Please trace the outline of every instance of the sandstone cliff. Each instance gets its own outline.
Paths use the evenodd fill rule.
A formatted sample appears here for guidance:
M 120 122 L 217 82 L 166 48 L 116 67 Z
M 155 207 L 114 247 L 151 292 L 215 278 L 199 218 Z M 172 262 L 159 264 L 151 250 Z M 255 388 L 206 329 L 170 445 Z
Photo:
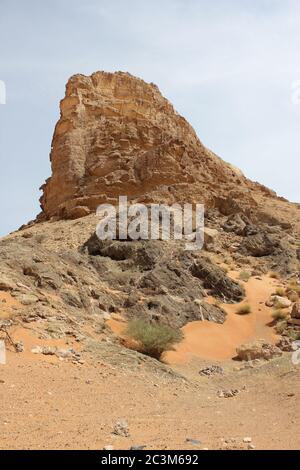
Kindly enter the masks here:
M 174 203 L 179 202 L 205 203 L 207 207 L 219 207 L 223 213 L 232 213 L 232 207 L 241 204 L 249 211 L 257 206 L 255 195 L 266 195 L 272 198 L 275 194 L 263 187 L 251 182 L 244 177 L 241 171 L 226 163 L 203 145 L 188 122 L 174 110 L 173 106 L 162 96 L 156 85 L 147 83 L 127 73 L 119 72 L 115 73 L 97 72 L 90 76 L 78 75 L 71 77 L 66 87 L 66 96 L 61 102 L 61 116 L 55 128 L 51 153 L 52 175 L 42 187 L 41 207 L 43 212 L 40 218 L 51 219 L 77 218 L 93 212 L 100 203 L 117 201 L 119 195 L 126 195 L 133 201 Z

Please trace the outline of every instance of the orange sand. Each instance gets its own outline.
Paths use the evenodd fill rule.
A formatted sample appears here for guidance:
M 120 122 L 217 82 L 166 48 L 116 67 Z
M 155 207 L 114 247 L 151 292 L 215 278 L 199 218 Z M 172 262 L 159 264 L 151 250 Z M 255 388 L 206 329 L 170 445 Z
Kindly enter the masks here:
M 273 329 L 268 326 L 272 321 L 272 310 L 264 305 L 266 301 L 274 290 L 276 282 L 272 279 L 265 276 L 261 280 L 252 278 L 245 284 L 246 294 L 246 298 L 240 305 L 249 303 L 253 312 L 247 315 L 237 315 L 238 304 L 223 304 L 222 307 L 227 313 L 226 321 L 222 324 L 206 321 L 198 321 L 187 324 L 182 330 L 185 336 L 184 340 L 177 346 L 175 351 L 171 351 L 165 354 L 164 360 L 170 364 L 186 362 L 193 356 L 211 360 L 225 360 L 233 358 L 236 354 L 236 348 L 242 343 L 262 338 L 272 343 L 276 341 L 276 336 Z M 236 277 L 236 273 L 231 273 L 232 277 Z
M 219 360 L 219 361 L 231 359 L 236 355 L 236 348 L 243 343 L 252 341 L 262 338 L 272 343 L 276 342 L 277 337 L 274 331 L 270 326 L 272 322 L 272 309 L 265 306 L 265 302 L 275 290 L 277 281 L 264 275 L 261 279 L 251 278 L 248 282 L 244 284 L 246 291 L 246 299 L 240 304 L 221 304 L 222 308 L 228 313 L 224 324 L 219 324 L 208 321 L 197 321 L 189 323 L 182 328 L 184 335 L 184 340 L 172 351 L 167 352 L 164 356 L 164 361 L 170 364 L 183 363 L 187 362 L 194 357 L 211 360 Z M 125 322 L 118 319 L 111 319 L 107 323 L 115 334 L 121 337 L 124 337 Z M 237 315 L 238 305 L 250 304 L 252 310 L 250 314 L 244 315 Z M 237 279 L 238 273 L 231 271 L 230 276 Z M 214 299 L 208 298 L 208 302 L 214 301 Z

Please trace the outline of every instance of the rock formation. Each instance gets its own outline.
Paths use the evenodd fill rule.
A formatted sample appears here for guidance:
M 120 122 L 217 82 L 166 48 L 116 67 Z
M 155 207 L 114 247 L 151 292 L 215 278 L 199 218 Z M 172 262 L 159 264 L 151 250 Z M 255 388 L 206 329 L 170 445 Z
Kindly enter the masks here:
M 240 202 L 248 211 L 257 207 L 253 193 L 257 192 L 273 197 L 274 193 L 246 179 L 240 170 L 226 163 L 203 145 L 188 122 L 174 110 L 173 106 L 162 96 L 156 85 L 147 83 L 127 73 L 116 73 L 96 72 L 90 76 L 78 75 L 71 77 L 66 87 L 66 97 L 60 102 L 61 116 L 55 128 L 51 153 L 52 175 L 42 187 L 41 207 L 43 212 L 39 219 L 52 219 L 76 218 L 87 215 L 95 210 L 100 203 L 107 202 L 115 203 L 120 195 L 127 195 L 130 200 L 137 202 L 184 202 L 205 203 L 207 207 L 219 207 L 222 212 L 228 214 L 238 210 Z
M 207 320 L 221 324 L 227 319 L 223 304 L 240 302 L 246 295 L 245 287 L 231 277 L 230 271 L 243 273 L 245 266 L 250 277 L 264 275 L 270 270 L 293 279 L 294 301 L 298 301 L 300 248 L 299 239 L 300 227 L 299 206 L 279 198 L 270 190 L 249 180 L 238 170 L 226 163 L 202 145 L 191 126 L 175 112 L 171 104 L 161 95 L 156 86 L 120 72 L 114 74 L 98 72 L 89 77 L 77 75 L 69 79 L 65 98 L 61 103 L 61 116 L 54 133 L 51 155 L 52 175 L 43 187 L 42 212 L 36 220 L 0 241 L 0 294 L 5 326 L 18 322 L 38 324 L 44 335 L 58 337 L 72 335 L 80 341 L 84 337 L 88 348 L 89 334 L 85 330 L 85 325 L 106 338 L 108 334 L 105 321 L 113 314 L 126 318 L 141 317 L 178 328 L 194 320 Z M 100 241 L 94 233 L 98 220 L 94 211 L 101 202 L 117 203 L 119 195 L 125 195 L 133 202 L 158 203 L 190 202 L 206 204 L 204 250 L 188 252 L 182 240 L 121 240 Z M 298 317 L 289 319 L 286 329 L 298 334 Z

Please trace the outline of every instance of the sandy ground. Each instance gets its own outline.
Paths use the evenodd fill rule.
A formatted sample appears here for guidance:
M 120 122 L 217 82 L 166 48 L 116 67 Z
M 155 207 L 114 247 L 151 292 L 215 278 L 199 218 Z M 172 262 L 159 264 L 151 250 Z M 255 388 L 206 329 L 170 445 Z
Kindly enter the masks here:
M 233 358 L 236 354 L 236 348 L 243 343 L 252 341 L 262 338 L 272 343 L 276 342 L 277 337 L 270 325 L 272 322 L 272 310 L 264 305 L 266 301 L 274 291 L 278 282 L 265 275 L 261 278 L 252 278 L 245 284 L 246 294 L 246 298 L 241 304 L 237 305 L 220 304 L 227 313 L 227 318 L 223 325 L 207 321 L 201 321 L 189 323 L 183 328 L 184 340 L 176 349 L 176 351 L 168 353 L 165 358 L 169 364 L 183 363 L 187 362 L 194 356 L 211 360 L 227 360 Z M 239 315 L 236 313 L 239 306 L 244 304 L 249 304 L 252 310 L 250 314 L 246 315 Z M 231 277 L 236 278 L 238 273 L 232 272 Z
M 132 372 L 105 364 L 87 364 L 80 366 L 69 363 L 50 363 L 44 360 L 34 361 L 9 352 L 7 366 L 0 366 L 0 422 L 1 426 L 0 449 L 101 449 L 107 445 L 113 445 L 115 449 L 127 449 L 134 445 L 145 445 L 147 449 L 172 449 L 207 448 L 211 449 L 234 448 L 248 448 L 243 441 L 244 437 L 251 437 L 253 445 L 258 449 L 300 449 L 300 412 L 298 399 L 300 390 L 300 368 L 291 365 L 290 358 L 281 359 L 256 370 L 237 370 L 229 363 L 225 364 L 226 370 L 224 376 L 212 378 L 196 377 L 201 363 L 193 363 L 189 371 L 195 378 L 192 383 L 178 379 L 155 376 L 142 366 Z M 128 422 L 130 437 L 115 436 L 112 432 L 117 419 L 124 419 Z M 233 398 L 218 398 L 218 389 L 237 388 L 242 392 Z M 200 440 L 201 444 L 194 447 L 185 441 L 189 438 Z M 223 440 L 230 440 L 228 445 Z
M 251 278 L 248 282 L 244 284 L 246 292 L 246 298 L 239 304 L 223 304 L 219 305 L 228 313 L 224 324 L 219 324 L 205 320 L 188 323 L 182 330 L 184 334 L 184 340 L 173 350 L 164 355 L 164 361 L 171 365 L 179 363 L 188 363 L 195 357 L 203 359 L 222 361 L 232 359 L 236 354 L 236 348 L 243 343 L 253 341 L 262 338 L 271 343 L 275 343 L 278 338 L 272 326 L 272 309 L 266 307 L 265 302 L 276 289 L 278 285 L 278 281 L 273 279 L 268 276 L 263 276 L 259 278 Z M 113 318 L 108 323 L 115 334 L 124 337 L 124 333 L 126 326 L 126 322 Z M 249 304 L 251 307 L 251 313 L 246 315 L 237 315 L 237 309 L 244 304 Z M 237 279 L 238 273 L 233 271 L 228 274 L 233 278 Z M 207 298 L 206 301 L 211 302 L 215 302 L 214 298 Z
M 250 368 L 232 359 L 236 346 L 242 342 L 259 337 L 275 340 L 274 333 L 269 324 L 271 311 L 264 306 L 265 300 L 274 289 L 277 281 L 267 278 L 250 280 L 246 285 L 248 302 L 252 305 L 252 314 L 242 317 L 236 314 L 236 306 L 225 306 L 229 315 L 224 326 L 206 322 L 196 322 L 184 327 L 185 339 L 175 352 L 169 353 L 166 359 L 171 363 L 174 371 L 183 375 L 187 379 L 152 371 L 145 362 L 129 370 L 122 364 L 116 366 L 88 357 L 83 365 L 63 361 L 51 356 L 35 355 L 30 352 L 31 347 L 38 344 L 64 346 L 60 341 L 38 340 L 30 330 L 14 329 L 14 340 L 22 339 L 27 352 L 18 354 L 8 350 L 7 364 L 0 366 L 0 449 L 101 449 L 108 444 L 117 449 L 128 449 L 132 446 L 143 445 L 148 449 L 247 449 L 249 444 L 242 440 L 251 437 L 251 444 L 257 449 L 300 449 L 300 409 L 299 405 L 300 383 L 300 366 L 294 366 L 288 353 L 281 358 Z M 222 365 L 225 374 L 207 378 L 199 375 L 199 369 L 213 363 Z M 114 425 L 118 419 L 126 419 L 129 429 L 129 438 L 113 435 Z M 219 390 L 238 389 L 239 393 L 231 398 L 219 398 Z M 186 439 L 202 441 L 193 447 Z M 121 327 L 122 323 L 116 321 L 115 326 Z

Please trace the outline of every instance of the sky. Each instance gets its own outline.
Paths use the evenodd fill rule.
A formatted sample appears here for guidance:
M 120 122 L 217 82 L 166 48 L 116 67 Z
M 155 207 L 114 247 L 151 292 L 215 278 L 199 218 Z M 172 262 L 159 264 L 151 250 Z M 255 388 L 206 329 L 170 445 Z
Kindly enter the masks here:
M 70 76 L 77 73 L 89 75 L 97 70 L 114 71 L 126 71 L 147 81 L 156 83 L 163 94 L 192 125 L 203 143 L 225 160 L 239 167 L 251 179 L 262 183 L 294 202 L 300 202 L 300 0 L 59 0 L 0 0 L 0 237 L 32 219 L 39 213 L 39 188 L 51 173 L 49 155 L 54 127 L 59 117 L 59 101 L 64 97 L 65 85 Z M 2 104 L 4 83 L 6 92 L 6 104 Z

